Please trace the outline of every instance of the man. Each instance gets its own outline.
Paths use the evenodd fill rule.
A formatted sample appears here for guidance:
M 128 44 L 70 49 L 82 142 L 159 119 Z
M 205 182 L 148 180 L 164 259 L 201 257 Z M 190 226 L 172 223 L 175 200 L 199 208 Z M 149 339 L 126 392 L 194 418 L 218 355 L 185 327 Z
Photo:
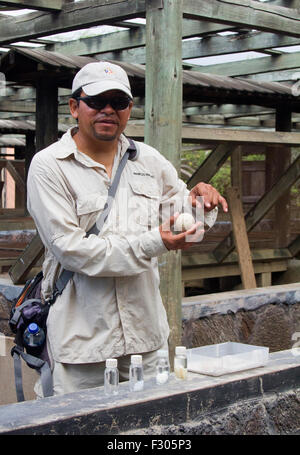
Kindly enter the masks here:
M 75 76 L 69 103 L 71 114 L 79 125 L 69 129 L 60 140 L 36 154 L 31 163 L 28 180 L 28 209 L 34 220 L 45 247 L 42 293 L 45 298 L 49 297 L 62 268 L 73 271 L 73 277 L 50 310 L 47 322 L 47 338 L 53 371 L 54 393 L 59 394 L 102 385 L 105 360 L 111 357 L 117 357 L 121 380 L 128 379 L 130 354 L 141 353 L 146 377 L 153 373 L 157 349 L 166 348 L 169 331 L 165 310 L 160 297 L 157 257 L 168 250 L 185 249 L 191 246 L 198 234 L 196 224 L 188 231 L 173 235 L 171 228 L 177 215 L 159 226 L 152 226 L 160 210 L 175 201 L 182 201 L 188 194 L 186 186 L 178 177 L 174 167 L 157 151 L 144 143 L 136 143 L 138 153 L 135 160 L 128 161 L 123 171 L 112 209 L 99 235 L 86 236 L 86 232 L 94 225 L 105 205 L 108 190 L 121 159 L 129 145 L 128 139 L 122 134 L 128 121 L 133 104 L 131 91 L 127 75 L 119 66 L 104 62 L 86 64 Z M 227 212 L 227 203 L 212 186 L 201 183 L 189 193 L 194 206 L 198 195 L 203 196 L 207 210 L 215 212 L 219 203 Z

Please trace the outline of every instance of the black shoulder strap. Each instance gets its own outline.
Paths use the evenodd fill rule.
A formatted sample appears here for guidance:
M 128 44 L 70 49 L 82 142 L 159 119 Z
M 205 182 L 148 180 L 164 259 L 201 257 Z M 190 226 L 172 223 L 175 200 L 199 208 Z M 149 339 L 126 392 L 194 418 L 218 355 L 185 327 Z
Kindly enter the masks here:
M 137 155 L 137 149 L 135 144 L 133 140 L 127 137 L 130 145 L 124 154 L 120 162 L 118 167 L 113 181 L 108 191 L 108 197 L 104 209 L 96 223 L 92 227 L 86 234 L 87 237 L 92 234 L 98 235 L 107 219 L 109 213 L 111 209 L 112 205 L 119 183 L 121 175 L 126 164 L 128 159 L 132 160 L 136 159 Z M 56 281 L 52 295 L 48 301 L 49 304 L 53 304 L 56 300 L 57 296 L 61 294 L 69 281 L 72 277 L 75 272 L 69 271 L 64 269 L 61 273 L 57 281 Z
M 11 352 L 14 362 L 15 381 L 16 391 L 17 398 L 18 402 L 25 401 L 24 392 L 23 393 L 22 374 L 21 361 L 20 357 L 32 368 L 37 370 L 40 375 L 41 379 L 41 383 L 43 391 L 43 396 L 48 397 L 53 395 L 53 388 L 52 375 L 50 367 L 46 361 L 36 357 L 24 352 L 22 348 L 16 345 L 12 348 Z

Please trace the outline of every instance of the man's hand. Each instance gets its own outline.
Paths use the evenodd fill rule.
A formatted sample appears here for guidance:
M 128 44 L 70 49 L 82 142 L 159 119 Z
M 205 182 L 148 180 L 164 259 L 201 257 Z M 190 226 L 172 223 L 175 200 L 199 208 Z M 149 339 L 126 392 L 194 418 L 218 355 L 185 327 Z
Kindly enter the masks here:
M 179 234 L 172 234 L 171 228 L 174 224 L 180 213 L 176 213 L 174 216 L 170 217 L 170 219 L 163 223 L 159 228 L 162 239 L 165 245 L 168 250 L 179 250 L 177 249 L 185 250 L 189 248 L 197 242 L 201 241 L 204 233 L 204 229 L 200 229 L 204 224 L 200 222 L 195 223 L 190 229 Z
M 201 182 L 190 190 L 191 203 L 194 208 L 200 203 L 196 200 L 197 196 L 202 196 L 204 200 L 204 210 L 209 212 L 210 211 L 220 204 L 221 204 L 224 212 L 228 212 L 228 207 L 226 199 L 220 195 L 220 194 L 212 185 Z

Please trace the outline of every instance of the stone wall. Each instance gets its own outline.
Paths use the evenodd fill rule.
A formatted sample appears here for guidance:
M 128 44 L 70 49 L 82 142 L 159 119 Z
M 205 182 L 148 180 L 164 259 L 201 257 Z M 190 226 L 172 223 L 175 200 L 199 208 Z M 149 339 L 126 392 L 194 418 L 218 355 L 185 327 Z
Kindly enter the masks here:
M 200 346 L 230 341 L 269 347 L 271 353 L 291 348 L 295 342 L 298 331 L 300 339 L 300 283 L 291 284 L 213 294 L 184 298 L 183 303 L 183 344 L 190 348 Z
M 300 353 L 290 350 L 271 354 L 267 366 L 216 377 L 211 377 L 189 372 L 186 382 L 177 380 L 172 372 L 168 384 L 157 386 L 154 378 L 145 381 L 145 389 L 135 393 L 130 392 L 127 382 L 120 383 L 119 395 L 111 397 L 105 396 L 103 386 L 69 394 L 15 404 L 1 406 L 0 419 L 0 434 L 18 434 L 43 435 L 47 434 L 66 435 L 136 435 L 178 435 L 271 435 L 300 434 Z M 194 440 L 194 449 L 199 441 Z M 117 440 L 112 437 L 106 441 Z
M 7 336 L 13 336 L 13 334 L 9 327 L 9 323 L 8 325 L 12 304 L 12 300 L 18 296 L 22 289 L 22 286 L 4 285 L 0 285 L 0 333 L 1 333 Z

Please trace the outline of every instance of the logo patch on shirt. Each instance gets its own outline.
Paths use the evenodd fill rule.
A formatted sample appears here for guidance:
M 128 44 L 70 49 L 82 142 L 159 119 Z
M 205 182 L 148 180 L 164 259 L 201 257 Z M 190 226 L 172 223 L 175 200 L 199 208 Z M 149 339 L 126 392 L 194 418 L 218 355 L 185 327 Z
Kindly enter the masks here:
M 133 172 L 133 175 L 136 175 L 145 177 L 149 177 L 154 178 L 154 175 L 149 174 L 149 173 Z

